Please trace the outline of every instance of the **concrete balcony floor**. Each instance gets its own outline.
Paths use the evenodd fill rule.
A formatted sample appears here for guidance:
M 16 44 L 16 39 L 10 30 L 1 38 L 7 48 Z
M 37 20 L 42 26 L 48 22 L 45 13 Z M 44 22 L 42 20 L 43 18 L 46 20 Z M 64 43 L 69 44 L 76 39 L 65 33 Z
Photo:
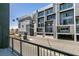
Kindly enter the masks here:
M 0 56 L 16 56 L 16 55 L 12 53 L 10 48 L 6 48 L 4 49 L 0 49 Z

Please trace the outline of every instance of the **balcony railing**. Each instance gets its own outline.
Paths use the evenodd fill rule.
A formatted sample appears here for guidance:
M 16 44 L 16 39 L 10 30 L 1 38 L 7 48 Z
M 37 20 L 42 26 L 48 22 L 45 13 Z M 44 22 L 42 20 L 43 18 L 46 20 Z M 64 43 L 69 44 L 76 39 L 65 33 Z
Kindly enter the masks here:
M 70 31 L 68 30 L 62 30 L 58 31 L 58 33 L 70 33 Z
M 10 37 L 10 47 L 12 50 L 12 52 L 14 52 L 21 56 L 74 56 L 74 54 L 72 54 L 59 50 L 45 46 L 38 44 L 30 42 L 30 41 L 18 39 L 16 38 Z

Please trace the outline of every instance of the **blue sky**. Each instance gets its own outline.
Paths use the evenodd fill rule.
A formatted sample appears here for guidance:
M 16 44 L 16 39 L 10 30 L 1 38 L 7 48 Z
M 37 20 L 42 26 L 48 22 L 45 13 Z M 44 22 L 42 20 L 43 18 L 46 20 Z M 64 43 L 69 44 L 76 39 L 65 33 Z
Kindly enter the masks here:
M 49 5 L 49 3 L 11 3 L 10 6 L 10 28 L 14 28 L 15 27 L 16 29 L 18 22 L 17 21 L 13 22 L 12 20 L 17 18 L 18 17 L 28 14 L 32 13 L 32 12 L 45 6 Z

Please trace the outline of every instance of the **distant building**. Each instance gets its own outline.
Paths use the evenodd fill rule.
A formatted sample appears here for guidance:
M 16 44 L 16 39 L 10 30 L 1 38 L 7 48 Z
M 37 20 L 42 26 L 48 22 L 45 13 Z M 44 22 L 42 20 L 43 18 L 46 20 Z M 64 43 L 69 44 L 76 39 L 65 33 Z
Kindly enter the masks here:
M 34 12 L 32 16 L 34 19 L 34 23 L 30 25 L 33 25 L 34 30 L 32 31 L 34 31 L 34 35 L 49 36 L 53 36 L 54 38 L 63 39 L 77 41 L 75 42 L 79 41 L 79 4 L 77 3 L 73 4 L 75 3 L 55 3 L 51 4 L 45 7 L 39 9 Z M 20 25 L 23 30 L 26 30 L 26 27 L 25 29 L 23 28 L 22 28 L 22 24 Z M 25 22 L 24 20 L 24 22 L 27 24 L 28 21 Z M 26 15 L 25 17 L 27 17 Z M 25 24 L 24 26 L 26 26 Z M 28 32 L 30 32 L 29 30 Z M 32 22 L 32 19 L 31 20 Z
M 17 18 L 19 23 L 18 26 L 19 30 L 19 34 L 24 35 L 24 33 L 27 33 L 27 35 L 34 35 L 34 26 L 33 21 L 31 15 L 27 15 L 25 16 L 24 16 Z

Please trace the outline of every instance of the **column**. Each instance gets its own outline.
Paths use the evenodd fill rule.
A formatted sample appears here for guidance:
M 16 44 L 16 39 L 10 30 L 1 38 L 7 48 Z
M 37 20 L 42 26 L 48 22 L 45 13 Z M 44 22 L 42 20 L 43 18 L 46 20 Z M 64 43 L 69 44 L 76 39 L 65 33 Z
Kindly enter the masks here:
M 74 41 L 76 42 L 77 41 L 76 32 L 76 21 L 75 10 L 75 3 L 73 3 L 74 11 Z

